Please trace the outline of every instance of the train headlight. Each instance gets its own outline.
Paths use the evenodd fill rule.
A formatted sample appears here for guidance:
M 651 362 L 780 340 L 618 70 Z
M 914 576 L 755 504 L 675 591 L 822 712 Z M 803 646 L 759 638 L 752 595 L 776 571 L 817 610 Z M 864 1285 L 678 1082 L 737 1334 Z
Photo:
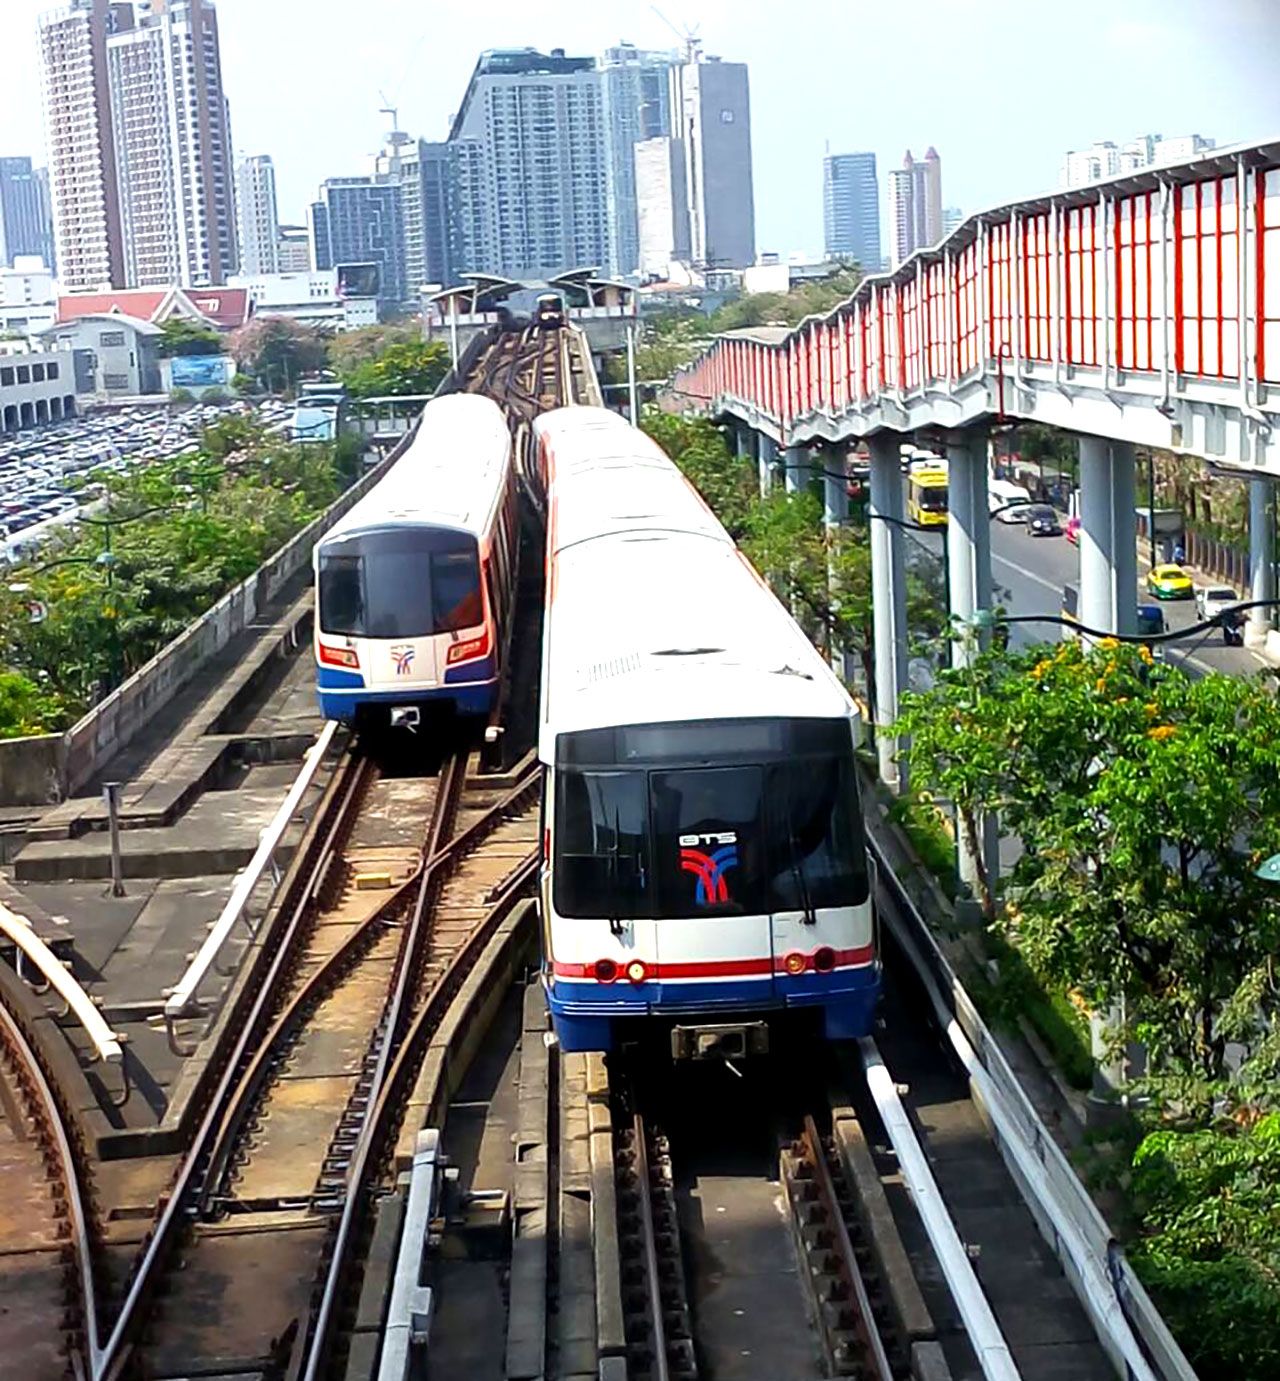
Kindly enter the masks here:
M 813 954 L 813 963 L 816 971 L 822 973 L 829 973 L 835 968 L 836 956 L 834 950 L 827 946 L 822 946 Z
M 471 660 L 488 655 L 490 646 L 487 630 L 479 636 L 453 643 L 448 650 L 446 661 L 446 666 L 452 666 L 460 662 Z
M 594 975 L 597 981 L 604 984 L 613 983 L 618 976 L 618 965 L 613 959 L 604 958 L 596 961 L 594 968 Z
M 633 960 L 627 965 L 626 974 L 630 982 L 637 985 L 643 983 L 647 977 L 647 968 L 641 960 Z
M 319 661 L 323 664 L 349 668 L 359 668 L 358 656 L 355 650 L 350 648 L 342 648 L 319 644 L 318 649 Z
M 809 964 L 805 955 L 797 952 L 791 952 L 784 958 L 784 967 L 787 974 L 798 975 L 804 972 Z

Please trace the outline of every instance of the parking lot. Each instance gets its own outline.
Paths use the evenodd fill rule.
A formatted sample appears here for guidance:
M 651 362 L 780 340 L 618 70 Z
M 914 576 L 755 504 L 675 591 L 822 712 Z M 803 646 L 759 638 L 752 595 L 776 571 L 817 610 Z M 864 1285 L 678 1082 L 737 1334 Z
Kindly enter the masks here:
M 289 415 L 289 405 L 272 401 L 257 406 L 243 400 L 221 404 L 203 404 L 176 411 L 167 406 L 135 407 L 116 412 L 98 412 L 16 434 L 0 434 L 0 559 L 10 563 L 30 556 L 50 528 L 73 521 L 83 506 L 91 504 L 103 494 L 101 482 L 84 483 L 92 472 L 125 472 L 136 466 L 198 452 L 201 431 L 224 416 L 253 413 L 270 427 Z

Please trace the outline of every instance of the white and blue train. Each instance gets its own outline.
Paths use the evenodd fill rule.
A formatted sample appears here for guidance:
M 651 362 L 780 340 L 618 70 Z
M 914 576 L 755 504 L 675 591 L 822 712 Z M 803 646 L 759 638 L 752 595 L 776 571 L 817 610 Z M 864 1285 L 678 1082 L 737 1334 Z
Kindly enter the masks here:
M 856 710 L 838 679 L 680 472 L 652 441 L 611 412 L 579 406 L 546 413 L 533 425 L 538 459 L 548 497 L 547 579 L 539 756 L 546 770 L 542 884 L 543 980 L 555 1030 L 567 1050 L 609 1050 L 630 1037 L 661 1033 L 676 1057 L 751 1054 L 767 1049 L 773 1027 L 808 1023 L 829 1039 L 853 1038 L 870 1032 L 881 980 L 854 754 Z
M 488 714 L 496 700 L 510 643 L 519 559 L 519 519 L 511 437 L 503 412 L 493 401 L 475 394 L 451 394 L 428 403 L 413 442 L 384 478 L 317 543 L 314 554 L 316 605 L 314 642 L 319 703 L 324 716 L 348 723 L 387 722 L 395 711 L 407 711 L 410 725 L 424 706 L 441 704 L 469 717 Z

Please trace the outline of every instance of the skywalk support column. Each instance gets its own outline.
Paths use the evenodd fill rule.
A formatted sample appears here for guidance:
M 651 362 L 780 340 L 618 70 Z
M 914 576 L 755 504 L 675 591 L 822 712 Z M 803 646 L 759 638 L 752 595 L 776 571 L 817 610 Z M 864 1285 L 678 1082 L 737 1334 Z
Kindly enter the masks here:
M 1137 573 L 1136 470 L 1133 443 L 1116 441 L 1110 445 L 1111 476 L 1112 590 L 1113 617 L 1112 626 L 1118 634 L 1131 635 L 1137 632 Z
M 807 448 L 800 446 L 787 446 L 785 453 L 785 489 L 788 494 L 800 492 L 805 486 L 808 476 L 809 458 Z
M 735 435 L 736 454 L 739 460 L 754 458 L 755 453 L 754 434 L 753 429 L 746 423 L 736 419 L 733 424 Z
M 773 469 L 776 464 L 778 447 L 771 437 L 761 431 L 757 436 L 757 453 L 760 495 L 762 499 L 767 498 L 771 491 L 773 482 Z
M 875 694 L 877 727 L 895 723 L 899 710 L 899 692 L 906 684 L 907 643 L 906 594 L 903 551 L 905 517 L 899 447 L 903 438 L 897 433 L 883 432 L 870 436 L 870 531 L 872 571 Z M 895 792 L 907 789 L 906 763 L 894 761 L 898 743 L 891 735 L 877 732 L 880 779 Z
M 1272 544 L 1274 495 L 1271 481 L 1264 478 L 1253 478 L 1250 482 L 1250 590 L 1248 598 L 1253 601 L 1275 599 Z M 1247 635 L 1251 644 L 1262 643 L 1275 621 L 1273 608 L 1257 608 L 1249 611 Z
M 1108 443 L 1101 438 L 1086 436 L 1079 439 L 1081 505 L 1081 522 L 1079 534 L 1080 574 L 1078 616 L 1083 626 L 1107 633 L 1116 633 L 1113 604 L 1113 511 L 1110 456 Z
M 822 463 L 824 505 L 823 520 L 828 543 L 828 599 L 834 609 L 838 608 L 838 600 L 834 594 L 835 578 L 834 557 L 840 529 L 848 517 L 848 483 L 845 473 L 845 450 L 841 445 L 823 446 L 819 453 Z M 832 632 L 830 639 L 830 660 L 833 668 L 848 685 L 853 681 L 853 670 L 851 654 Z
M 969 666 L 989 640 L 989 632 L 979 629 L 974 615 L 991 610 L 990 516 L 989 512 L 985 437 L 977 430 L 948 433 L 947 440 L 949 516 L 947 535 L 949 602 L 953 626 L 952 663 L 957 669 Z M 993 896 L 999 873 L 999 819 L 994 813 L 984 815 L 978 825 L 978 847 L 981 851 L 981 863 L 958 820 L 956 834 L 959 878 L 975 899 L 982 896 L 981 877 L 984 871 Z

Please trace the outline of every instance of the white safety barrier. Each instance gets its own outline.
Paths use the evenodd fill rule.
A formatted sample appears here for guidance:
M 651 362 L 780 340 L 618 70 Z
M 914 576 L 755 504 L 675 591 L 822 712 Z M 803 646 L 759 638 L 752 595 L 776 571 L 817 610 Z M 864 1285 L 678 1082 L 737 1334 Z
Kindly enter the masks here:
M 69 972 L 63 963 L 35 932 L 26 918 L 0 904 L 0 928 L 13 942 L 22 956 L 31 961 L 47 983 L 62 999 L 83 1028 L 99 1059 L 119 1065 L 123 1060 L 123 1049 L 120 1041 L 90 997 Z M 20 976 L 24 976 L 20 959 L 18 969 Z
M 949 1212 L 890 1075 L 872 1038 L 863 1038 L 858 1042 L 867 1078 L 868 1087 L 895 1152 L 914 1205 L 922 1221 L 964 1325 L 966 1337 L 972 1347 L 987 1381 L 1020 1381 L 1020 1375 Z
M 273 861 L 274 854 L 304 795 L 314 779 L 339 727 L 336 721 L 327 721 L 317 741 L 307 752 L 303 766 L 278 811 L 262 834 L 257 850 L 247 866 L 238 876 L 226 904 L 200 949 L 179 982 L 166 999 L 164 1010 L 169 1041 L 176 1054 L 190 1055 L 193 1049 L 178 1044 L 174 1023 L 183 1017 L 197 1014 L 196 994 L 237 923 L 244 918 L 249 899 Z
M 1116 1370 L 1129 1381 L 1197 1381 L 1196 1375 L 1063 1152 L 1035 1110 L 1021 1084 L 873 835 L 868 831 L 868 843 L 879 865 L 879 878 L 893 888 L 901 911 L 912 919 L 909 931 L 884 918 L 925 986 L 938 1019 L 969 1074 L 977 1098 L 984 1107 L 998 1147 L 1043 1236 L 1054 1251 Z
M 439 1147 L 439 1131 L 433 1128 L 418 1131 L 403 1226 L 376 1381 L 409 1381 L 410 1374 L 422 1374 L 421 1353 L 427 1346 L 433 1307 L 433 1289 L 420 1283 L 423 1257 L 429 1243 L 432 1221 L 437 1215 L 436 1205 L 443 1161 Z M 415 1353 L 419 1354 L 419 1365 L 414 1366 Z

